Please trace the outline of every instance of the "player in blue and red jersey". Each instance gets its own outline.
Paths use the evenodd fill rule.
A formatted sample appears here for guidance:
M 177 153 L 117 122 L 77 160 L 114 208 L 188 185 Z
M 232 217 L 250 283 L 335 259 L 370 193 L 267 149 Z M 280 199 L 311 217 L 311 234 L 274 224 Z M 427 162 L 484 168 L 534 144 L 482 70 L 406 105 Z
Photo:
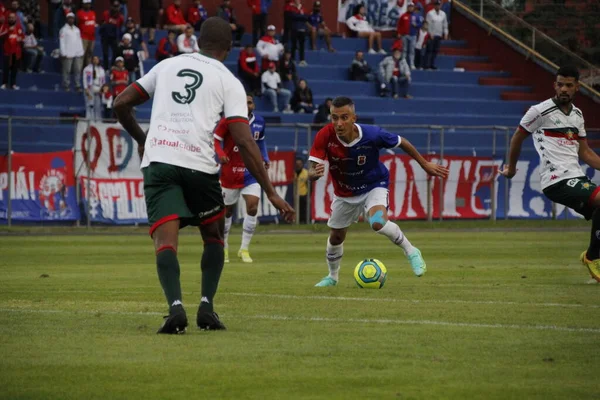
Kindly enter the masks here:
M 245 201 L 247 214 L 244 219 L 241 245 L 237 255 L 246 263 L 252 262 L 249 252 L 249 246 L 257 224 L 257 213 L 261 190 L 260 186 L 247 169 L 235 143 L 228 131 L 226 120 L 221 120 L 214 131 L 215 143 L 215 150 L 222 165 L 220 181 L 223 191 L 226 212 L 225 217 L 224 240 L 225 262 L 229 262 L 228 245 L 228 238 L 232 223 L 233 208 L 241 195 Z M 265 140 L 265 122 L 263 118 L 253 113 L 255 106 L 252 95 L 247 95 L 248 114 L 250 129 L 261 152 L 265 168 L 269 168 L 270 163 Z
M 380 149 L 400 148 L 414 159 L 430 175 L 444 178 L 448 177 L 448 169 L 424 159 L 412 144 L 402 137 L 388 132 L 377 126 L 357 124 L 354 104 L 350 98 L 340 97 L 333 100 L 331 108 L 331 124 L 324 127 L 317 134 L 310 152 L 309 180 L 317 180 L 325 174 L 325 162 L 329 162 L 329 173 L 332 177 L 335 195 L 331 207 L 331 213 L 328 223 L 330 233 L 327 244 L 326 257 L 330 274 L 315 285 L 319 287 L 336 286 L 339 279 L 339 271 L 347 229 L 364 211 L 373 230 L 389 238 L 393 243 L 402 248 L 409 261 L 415 275 L 422 276 L 426 271 L 426 265 L 420 251 L 410 243 L 396 223 L 389 221 L 387 216 L 388 200 L 389 172 L 379 158 Z

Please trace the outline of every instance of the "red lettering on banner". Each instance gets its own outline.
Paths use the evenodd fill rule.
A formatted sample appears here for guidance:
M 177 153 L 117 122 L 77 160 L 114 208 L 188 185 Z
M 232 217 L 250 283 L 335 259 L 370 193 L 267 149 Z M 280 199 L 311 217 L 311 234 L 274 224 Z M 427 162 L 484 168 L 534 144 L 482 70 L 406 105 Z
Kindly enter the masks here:
M 486 218 L 490 215 L 491 191 L 491 184 L 497 174 L 498 165 L 488 158 L 476 157 L 446 157 L 443 162 L 450 170 L 449 178 L 445 181 L 427 176 L 418 163 L 408 156 L 390 155 L 383 155 L 381 160 L 390 172 L 390 180 L 389 215 L 391 219 L 427 219 L 429 200 L 433 218 L 438 218 L 441 211 L 443 218 Z M 326 175 L 314 184 L 312 194 L 312 218 L 316 220 L 325 220 L 329 218 L 333 193 L 331 179 L 326 168 Z M 435 158 L 429 157 L 432 162 L 440 161 Z M 440 191 L 442 195 L 442 201 L 440 204 Z
M 116 164 L 115 155 L 115 148 L 114 137 L 120 137 L 121 130 L 113 127 L 109 127 L 106 129 L 106 133 L 109 145 L 108 147 L 110 156 L 110 162 L 108 168 L 108 172 L 117 172 L 119 169 Z
M 99 131 L 96 127 L 90 125 L 89 131 L 83 134 L 81 142 L 81 149 L 83 156 L 84 163 L 88 161 L 88 150 L 86 146 L 88 142 L 88 132 L 91 137 L 90 142 L 90 146 L 95 146 L 93 158 L 90 160 L 90 167 L 92 171 L 95 171 L 102 152 L 102 143 Z

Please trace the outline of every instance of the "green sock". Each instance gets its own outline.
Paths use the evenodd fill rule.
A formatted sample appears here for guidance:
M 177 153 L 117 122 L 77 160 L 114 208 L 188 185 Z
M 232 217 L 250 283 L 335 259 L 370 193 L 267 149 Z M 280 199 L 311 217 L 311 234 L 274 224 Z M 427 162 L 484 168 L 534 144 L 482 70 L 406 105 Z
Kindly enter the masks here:
M 169 246 L 165 246 L 160 248 L 159 248 L 156 254 L 157 270 L 159 279 L 169 306 L 170 312 L 174 306 L 182 306 L 182 296 L 180 282 L 180 269 L 176 253 L 173 247 Z
M 200 311 L 213 312 L 213 299 L 217 291 L 218 286 L 224 263 L 224 251 L 222 242 L 207 242 L 204 246 L 204 250 L 201 262 L 202 278 Z

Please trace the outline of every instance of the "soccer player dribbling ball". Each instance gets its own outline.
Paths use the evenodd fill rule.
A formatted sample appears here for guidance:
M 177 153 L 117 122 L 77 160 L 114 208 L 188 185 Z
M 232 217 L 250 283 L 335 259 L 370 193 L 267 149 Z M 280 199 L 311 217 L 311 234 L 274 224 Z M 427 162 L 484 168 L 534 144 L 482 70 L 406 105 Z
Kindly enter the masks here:
M 422 276 L 426 271 L 426 264 L 418 248 L 414 247 L 405 236 L 398 225 L 387 219 L 389 172 L 379 158 L 380 149 L 400 148 L 417 161 L 422 168 L 430 175 L 444 178 L 448 177 L 448 169 L 424 159 L 412 144 L 404 138 L 388 132 L 377 126 L 357 124 L 354 104 L 350 98 L 339 97 L 333 100 L 331 108 L 331 123 L 320 130 L 316 136 L 310 154 L 309 180 L 317 180 L 325 174 L 324 161 L 329 162 L 329 173 L 332 177 L 335 195 L 331 207 L 331 213 L 328 223 L 330 230 L 326 251 L 326 258 L 330 274 L 315 285 L 319 287 L 336 286 L 339 280 L 340 261 L 343 255 L 343 244 L 349 226 L 365 211 L 370 225 L 374 231 L 387 237 L 395 244 L 403 249 L 416 276 Z
M 160 62 L 146 75 L 131 85 L 115 100 L 114 109 L 123 128 L 137 141 L 143 159 L 141 164 L 144 180 L 144 188 L 151 236 L 154 242 L 158 276 L 169 306 L 169 313 L 157 333 L 168 334 L 184 333 L 188 323 L 182 300 L 177 251 L 179 229 L 188 225 L 198 226 L 204 243 L 201 265 L 202 277 L 201 298 L 196 321 L 199 328 L 207 330 L 226 329 L 212 307 L 224 263 L 223 237 L 224 225 L 224 205 L 213 144 L 213 131 L 222 111 L 230 133 L 240 152 L 246 166 L 264 190 L 269 200 L 288 222 L 295 218 L 294 209 L 278 195 L 269 180 L 259 149 L 251 134 L 248 123 L 248 113 L 244 88 L 223 63 L 232 47 L 232 37 L 230 25 L 219 17 L 211 17 L 203 23 L 199 37 L 200 53 L 183 54 Z M 146 136 L 133 115 L 133 107 L 146 102 L 152 96 L 156 97 L 153 103 L 149 132 Z
M 555 96 L 530 108 L 522 119 L 511 140 L 508 165 L 499 173 L 511 180 L 517 173 L 516 167 L 523 141 L 533 135 L 534 145 L 540 158 L 540 174 L 542 191 L 551 201 L 564 205 L 584 216 L 586 220 L 592 220 L 592 228 L 589 248 L 581 254 L 580 259 L 595 280 L 600 282 L 600 202 L 600 188 L 585 175 L 579 163 L 580 160 L 596 170 L 600 170 L 600 157 L 588 146 L 582 111 L 573 105 L 574 96 L 579 89 L 579 71 L 574 67 L 563 66 L 558 70 L 554 84 Z
M 222 119 L 215 129 L 215 149 L 222 165 L 221 172 L 221 185 L 223 189 L 225 208 L 224 242 L 225 258 L 225 263 L 229 263 L 228 238 L 232 223 L 233 207 L 238 202 L 240 194 L 243 198 L 246 206 L 246 217 L 244 218 L 241 245 L 237 255 L 246 263 L 253 263 L 249 253 L 249 246 L 257 224 L 257 214 L 261 189 L 256 180 L 245 166 L 238 149 L 229 133 L 227 119 Z M 253 137 L 260 149 L 265 168 L 268 169 L 270 164 L 265 138 L 265 122 L 262 117 L 254 114 L 255 104 L 251 95 L 246 95 L 249 123 Z

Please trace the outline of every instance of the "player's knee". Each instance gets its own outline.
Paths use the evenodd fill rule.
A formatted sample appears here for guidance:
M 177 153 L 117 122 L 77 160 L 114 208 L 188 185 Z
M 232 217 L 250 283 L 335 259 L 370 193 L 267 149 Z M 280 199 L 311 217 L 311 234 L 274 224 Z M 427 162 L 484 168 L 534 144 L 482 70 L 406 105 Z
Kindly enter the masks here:
M 379 210 L 374 213 L 368 220 L 371 227 L 376 232 L 381 230 L 386 223 L 387 222 L 384 216 L 384 215 L 383 211 Z
M 246 211 L 249 216 L 253 216 L 253 217 L 257 215 L 258 209 L 258 205 L 248 205 Z
M 233 207 L 229 206 L 226 206 L 225 212 L 225 216 L 228 218 L 231 218 L 233 215 Z
M 329 242 L 332 246 L 336 246 L 342 244 L 345 238 L 343 234 L 339 232 L 331 232 L 329 238 Z

